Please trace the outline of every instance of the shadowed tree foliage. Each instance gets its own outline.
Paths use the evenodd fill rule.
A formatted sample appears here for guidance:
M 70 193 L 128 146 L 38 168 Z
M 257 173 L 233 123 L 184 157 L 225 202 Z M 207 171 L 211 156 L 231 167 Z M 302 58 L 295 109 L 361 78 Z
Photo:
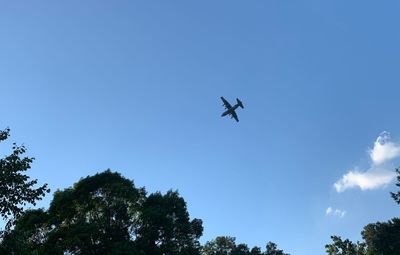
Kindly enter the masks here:
M 368 249 L 368 255 L 393 254 L 400 254 L 400 218 L 395 218 L 383 223 L 379 222 L 365 226 L 362 235 L 367 245 Z
M 396 193 L 391 192 L 392 199 L 393 198 L 396 202 L 396 203 L 400 204 L 400 191 L 399 191 Z M 396 186 L 400 188 L 400 168 L 398 168 L 396 169 L 397 177 L 397 181 Z
M 367 254 L 366 250 L 366 246 L 365 243 L 358 243 L 360 242 L 354 243 L 352 242 L 348 239 L 342 240 L 341 237 L 335 236 L 331 236 L 331 238 L 333 242 L 333 244 L 329 244 L 325 246 L 327 254 L 330 255 L 365 255 Z
M 250 255 L 262 255 L 262 252 L 260 247 L 253 247 L 250 251 Z
M 184 199 L 176 192 L 169 191 L 164 195 L 158 192 L 148 196 L 141 209 L 140 218 L 140 226 L 137 232 L 137 238 L 136 242 L 140 250 L 144 251 L 146 255 L 193 255 L 200 254 L 200 244 L 198 240 L 203 233 L 202 221 L 199 219 L 190 220 Z
M 248 247 L 247 244 L 240 244 L 236 245 L 233 249 L 232 248 L 231 255 L 250 255 L 250 252 Z
M 0 159 L 0 214 L 2 218 L 6 220 L 20 216 L 23 211 L 23 207 L 28 204 L 32 204 L 35 205 L 37 200 L 41 200 L 46 192 L 50 192 L 46 184 L 36 188 L 37 180 L 30 180 L 29 176 L 22 173 L 31 168 L 31 164 L 35 158 L 27 157 L 22 157 L 26 150 L 25 146 L 17 146 L 14 142 L 12 149 L 13 150 L 11 154 Z M 0 132 L 0 142 L 5 140 L 9 137 L 10 129 L 8 128 Z M 10 228 L 12 224 L 12 220 L 7 222 L 6 229 Z
M 253 247 L 250 251 L 246 244 L 240 244 L 236 245 L 234 237 L 224 236 L 220 236 L 206 243 L 203 248 L 203 254 L 206 255 L 289 255 L 278 249 L 276 244 L 272 242 L 268 242 L 266 246 L 266 251 L 262 252 L 260 247 Z
M 217 237 L 213 240 L 209 241 L 204 245 L 203 249 L 203 253 L 206 255 L 230 255 L 232 251 L 236 246 L 235 241 L 235 237 L 224 236 L 221 236 Z
M 0 246 L 0 254 L 33 254 L 56 255 L 69 254 L 90 255 L 94 254 L 111 255 L 193 255 L 200 254 L 200 244 L 198 240 L 203 230 L 202 221 L 198 219 L 190 220 L 185 201 L 177 193 L 171 191 L 164 195 L 157 193 L 152 194 L 147 197 L 143 188 L 135 188 L 133 181 L 123 178 L 120 174 L 107 171 L 82 179 L 71 187 L 64 190 L 57 190 L 48 210 L 28 210 L 17 219 L 15 228 L 6 234 Z
M 56 254 L 67 251 L 73 254 L 139 254 L 135 250 L 131 238 L 134 231 L 134 227 L 138 224 L 138 212 L 145 195 L 144 190 L 135 188 L 133 181 L 123 178 L 120 174 L 107 171 L 82 179 L 71 188 L 55 192 L 53 200 L 48 211 L 50 219 L 48 223 L 55 227 L 48 233 L 48 242 L 54 244 L 52 252 Z M 121 251 L 121 247 L 125 247 L 127 251 Z
M 267 255 L 290 255 L 285 253 L 284 254 L 283 250 L 281 250 L 277 249 L 277 245 L 276 244 L 272 242 L 268 242 L 266 246 L 266 250 L 264 254 Z
M 27 210 L 16 220 L 15 224 L 15 228 L 11 231 L 5 233 L 3 241 L 0 250 L 0 254 L 19 254 L 23 255 L 40 254 L 46 254 L 45 244 L 46 240 L 46 236 L 50 230 L 49 226 L 47 223 L 49 217 L 47 213 L 42 209 L 37 209 L 35 210 Z

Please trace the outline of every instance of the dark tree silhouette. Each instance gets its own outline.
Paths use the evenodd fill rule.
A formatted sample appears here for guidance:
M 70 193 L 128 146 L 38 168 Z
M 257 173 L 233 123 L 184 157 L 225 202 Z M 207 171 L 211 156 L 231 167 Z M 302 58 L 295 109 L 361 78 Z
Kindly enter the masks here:
M 158 192 L 148 196 L 141 209 L 140 215 L 140 226 L 137 232 L 137 238 L 136 242 L 140 250 L 144 251 L 146 255 L 161 255 L 165 254 L 182 255 L 193 255 L 200 254 L 200 244 L 198 240 L 203 233 L 202 221 L 198 219 L 190 220 L 184 199 L 176 192 L 169 191 L 164 195 Z
M 248 247 L 247 244 L 242 244 L 244 243 L 240 244 L 239 244 L 234 247 L 231 252 L 231 255 L 250 255 L 250 252 Z
M 22 173 L 31 168 L 31 164 L 35 158 L 31 157 L 23 157 L 26 151 L 25 145 L 17 146 L 14 142 L 12 149 L 13 150 L 11 154 L 0 159 L 0 214 L 3 219 L 7 220 L 6 229 L 10 228 L 12 224 L 11 219 L 16 218 L 22 214 L 25 205 L 30 204 L 36 205 L 36 201 L 42 199 L 46 192 L 50 191 L 46 184 L 36 188 L 35 187 L 38 181 L 36 179 L 30 180 L 29 176 Z M 10 129 L 8 128 L 0 132 L 0 142 L 5 140 L 9 137 Z
M 0 250 L 0 254 L 19 254 L 23 255 L 38 254 L 47 254 L 45 244 L 46 236 L 51 229 L 47 222 L 49 218 L 47 213 L 42 209 L 37 209 L 35 210 L 27 210 L 16 220 L 15 224 L 15 228 L 11 231 L 5 233 L 1 246 Z
M 362 235 L 367 245 L 368 249 L 368 254 L 374 255 L 375 254 L 400 254 L 400 218 L 395 218 L 386 222 L 379 222 L 365 226 Z
M 54 254 L 61 254 L 67 251 L 73 254 L 110 254 L 123 253 L 122 249 L 130 252 L 125 254 L 139 254 L 135 251 L 133 242 L 131 238 L 134 233 L 134 227 L 139 223 L 138 212 L 145 195 L 144 190 L 135 188 L 133 181 L 123 178 L 120 174 L 107 171 L 82 179 L 72 187 L 55 193 L 48 212 L 50 217 L 49 222 L 54 229 L 49 232 L 47 242 L 53 245 L 50 251 Z
M 209 241 L 204 245 L 203 250 L 204 255 L 230 255 L 232 251 L 236 246 L 234 237 L 224 236 L 220 236 L 218 237 L 217 237 L 213 240 Z
M 277 245 L 276 244 L 272 242 L 268 242 L 266 246 L 266 250 L 264 254 L 267 255 L 290 255 L 285 253 L 284 254 L 283 250 L 281 250 L 277 249 Z
M 253 255 L 262 255 L 262 252 L 260 247 L 253 247 L 250 251 L 250 253 L 248 254 Z
M 333 244 L 329 244 L 325 246 L 327 254 L 330 255 L 366 255 L 367 253 L 366 247 L 365 243 L 359 243 L 361 242 L 354 243 L 352 242 L 348 239 L 342 240 L 341 237 L 335 236 L 331 236 L 331 238 L 333 242 Z
M 400 204 L 400 191 L 399 191 L 395 193 L 391 192 L 392 199 L 393 198 L 396 202 L 396 203 Z M 396 186 L 400 188 L 400 168 L 398 168 L 396 169 L 397 177 L 397 181 Z
M 235 241 L 236 239 L 235 237 L 225 236 L 220 236 L 206 243 L 203 248 L 203 255 L 289 255 L 278 249 L 276 244 L 272 242 L 268 242 L 266 246 L 266 251 L 262 252 L 260 247 L 253 247 L 250 251 L 247 244 L 240 244 L 236 245 Z
M 201 219 L 190 220 L 185 201 L 178 193 L 171 191 L 164 195 L 157 193 L 152 194 L 147 197 L 143 188 L 136 188 L 133 182 L 109 170 L 82 179 L 69 188 L 56 191 L 53 199 L 48 210 L 28 210 L 17 219 L 15 227 L 6 234 L 0 246 L 0 254 L 31 254 L 60 255 L 64 254 L 85 255 L 99 254 L 106 255 L 156 255 L 160 254 L 181 255 L 193 255 L 200 254 L 200 244 L 198 240 L 203 230 Z

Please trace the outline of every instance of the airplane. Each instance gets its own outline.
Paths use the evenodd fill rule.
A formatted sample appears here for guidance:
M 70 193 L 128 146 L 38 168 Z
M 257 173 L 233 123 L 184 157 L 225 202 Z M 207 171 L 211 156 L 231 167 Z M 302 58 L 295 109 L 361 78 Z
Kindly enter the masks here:
M 230 116 L 231 114 L 231 118 L 234 118 L 238 123 L 239 121 L 238 117 L 235 111 L 238 107 L 244 108 L 242 103 L 237 97 L 237 103 L 232 107 L 228 101 L 222 97 L 221 96 L 221 100 L 223 101 L 223 106 L 225 107 L 226 111 L 223 113 L 222 113 L 221 117 L 223 117 L 229 114 Z

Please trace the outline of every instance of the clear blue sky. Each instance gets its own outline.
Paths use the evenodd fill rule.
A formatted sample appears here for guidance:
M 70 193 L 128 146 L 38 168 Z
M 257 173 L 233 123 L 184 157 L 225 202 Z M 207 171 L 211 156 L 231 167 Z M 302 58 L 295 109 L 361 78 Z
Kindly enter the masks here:
M 338 193 L 333 185 L 350 170 L 368 171 L 372 163 L 368 153 L 381 131 L 389 131 L 394 147 L 400 142 L 399 102 L 400 16 L 400 3 L 395 1 L 289 1 L 285 0 L 249 1 L 97 1 L 0 1 L 0 129 L 9 126 L 12 130 L 11 140 L 27 145 L 29 154 L 37 158 L 30 173 L 42 183 L 47 182 L 53 190 L 70 186 L 80 178 L 110 168 L 134 180 L 137 186 L 145 186 L 149 192 L 177 189 L 187 202 L 191 216 L 203 219 L 205 228 L 202 243 L 219 235 L 236 236 L 237 241 L 264 247 L 267 241 L 274 241 L 281 248 L 293 255 L 323 254 L 325 245 L 333 234 L 359 241 L 362 227 L 371 222 L 384 221 L 399 215 L 400 208 L 390 197 L 389 192 L 395 190 L 393 181 L 377 188 L 365 190 L 354 187 Z M 238 109 L 239 123 L 220 117 L 222 110 L 220 95 L 232 101 L 237 97 L 242 99 L 245 109 Z M 47 208 L 52 196 L 48 195 L 39 205 Z M 399 161 L 394 157 L 387 168 L 392 171 Z M 2 155 L 8 151 L 2 145 Z

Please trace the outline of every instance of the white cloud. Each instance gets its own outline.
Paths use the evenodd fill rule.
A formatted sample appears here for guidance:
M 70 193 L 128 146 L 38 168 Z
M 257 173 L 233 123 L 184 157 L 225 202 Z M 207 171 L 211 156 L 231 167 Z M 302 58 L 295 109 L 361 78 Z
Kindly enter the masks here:
M 363 172 L 355 170 L 350 170 L 347 174 L 343 175 L 341 179 L 334 183 L 334 187 L 338 193 L 342 192 L 350 188 L 358 187 L 362 190 L 369 190 L 374 189 L 385 186 L 394 180 L 396 176 L 395 171 L 387 170 L 384 163 L 388 163 L 392 160 L 400 156 L 400 146 L 390 141 L 390 134 L 386 131 L 381 133 L 375 141 L 373 149 L 369 150 L 369 154 L 371 158 L 372 162 L 370 167 L 367 171 Z
M 400 156 L 400 146 L 390 141 L 390 133 L 389 133 L 385 131 L 379 135 L 374 144 L 374 145 L 373 149 L 369 151 L 371 159 L 375 165 L 378 165 L 395 158 Z
M 340 217 L 338 218 L 343 218 L 346 214 L 347 212 L 344 210 L 336 209 L 332 209 L 332 207 L 328 207 L 326 210 L 326 215 L 335 216 Z
M 386 185 L 392 181 L 397 175 L 392 171 L 377 169 L 371 169 L 366 172 L 350 171 L 334 184 L 335 189 L 339 193 L 344 191 L 350 188 L 358 187 L 362 190 L 366 190 L 375 189 Z

